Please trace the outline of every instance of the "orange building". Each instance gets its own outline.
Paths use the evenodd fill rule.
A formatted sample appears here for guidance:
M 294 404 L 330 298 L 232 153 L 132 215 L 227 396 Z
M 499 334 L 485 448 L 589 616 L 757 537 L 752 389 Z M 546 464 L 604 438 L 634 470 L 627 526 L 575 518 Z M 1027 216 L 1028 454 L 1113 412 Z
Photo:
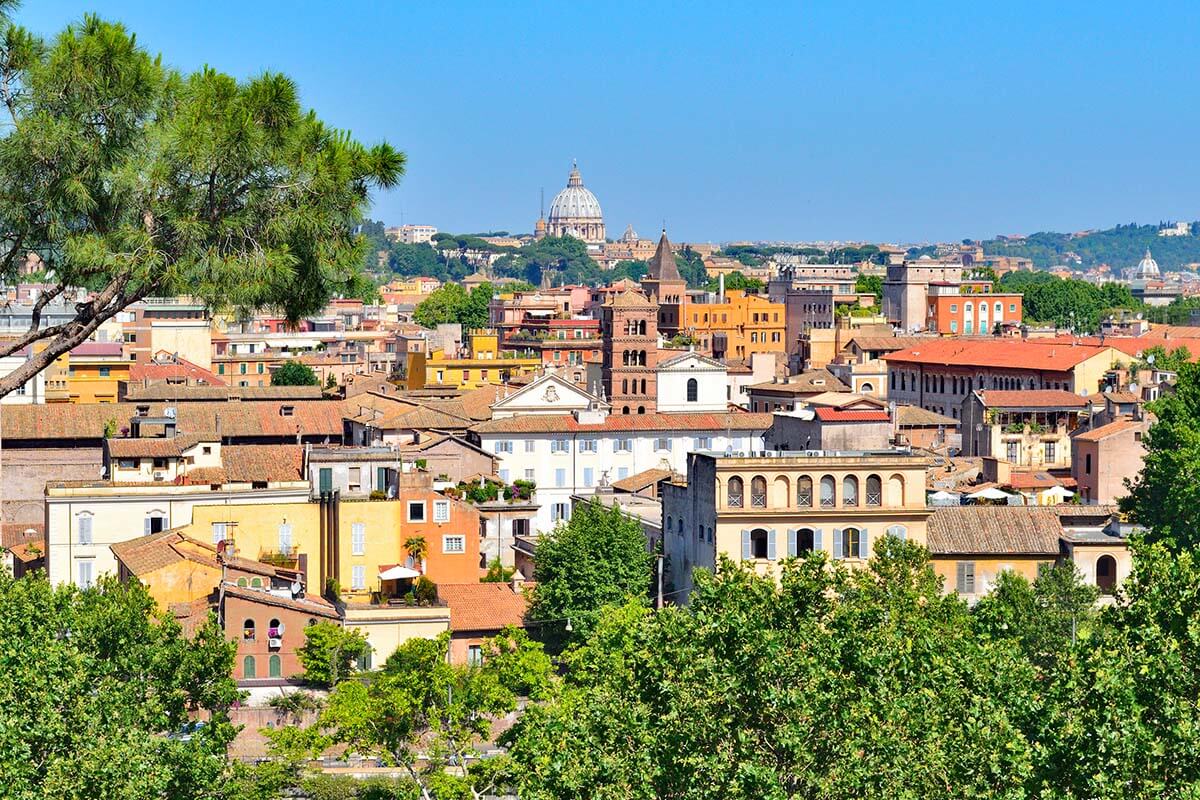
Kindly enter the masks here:
M 724 295 L 723 302 L 711 303 L 686 303 L 682 310 L 681 331 L 697 339 L 701 350 L 717 358 L 747 358 L 756 352 L 786 352 L 786 305 L 740 290 L 729 290 Z
M 1023 311 L 1023 295 L 1019 293 L 992 293 L 990 283 L 964 282 L 960 284 L 944 283 L 931 283 L 928 290 L 926 330 L 952 335 L 989 335 L 1000 325 L 1021 323 Z

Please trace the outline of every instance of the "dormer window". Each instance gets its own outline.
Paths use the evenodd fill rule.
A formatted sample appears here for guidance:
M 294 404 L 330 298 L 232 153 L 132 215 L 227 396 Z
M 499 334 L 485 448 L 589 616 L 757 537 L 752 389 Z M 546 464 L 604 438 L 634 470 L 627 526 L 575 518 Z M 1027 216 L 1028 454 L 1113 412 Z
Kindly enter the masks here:
M 295 407 L 290 405 L 285 405 L 280 407 L 280 415 L 284 417 L 290 417 L 294 415 Z

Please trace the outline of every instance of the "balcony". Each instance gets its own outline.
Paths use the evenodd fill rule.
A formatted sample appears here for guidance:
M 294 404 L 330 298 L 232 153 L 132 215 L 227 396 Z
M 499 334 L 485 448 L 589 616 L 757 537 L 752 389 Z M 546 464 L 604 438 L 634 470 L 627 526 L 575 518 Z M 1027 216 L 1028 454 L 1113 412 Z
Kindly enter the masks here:
M 743 495 L 730 493 L 728 497 L 728 506 L 731 508 L 741 508 L 744 506 Z

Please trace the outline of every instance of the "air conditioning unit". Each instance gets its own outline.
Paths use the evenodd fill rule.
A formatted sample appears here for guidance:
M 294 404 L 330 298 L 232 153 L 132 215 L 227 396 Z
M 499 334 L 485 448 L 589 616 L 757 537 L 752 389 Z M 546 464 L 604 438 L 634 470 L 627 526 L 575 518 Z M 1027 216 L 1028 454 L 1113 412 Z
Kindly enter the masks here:
M 268 638 L 268 644 L 269 648 L 273 649 L 277 649 L 281 648 L 282 642 L 281 638 Z
M 154 472 L 153 475 L 153 481 L 165 481 L 165 474 L 161 472 Z

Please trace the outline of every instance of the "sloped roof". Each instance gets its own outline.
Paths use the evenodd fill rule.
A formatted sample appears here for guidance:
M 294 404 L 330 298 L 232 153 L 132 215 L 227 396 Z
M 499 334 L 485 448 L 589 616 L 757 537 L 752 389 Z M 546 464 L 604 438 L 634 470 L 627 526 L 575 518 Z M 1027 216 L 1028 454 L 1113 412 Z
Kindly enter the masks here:
M 817 418 L 823 422 L 889 422 L 890 418 L 887 412 L 883 410 L 848 410 L 822 406 L 813 409 Z
M 186 536 L 178 528 L 111 544 L 110 548 L 116 558 L 134 575 L 142 576 L 178 562 L 186 560 L 211 568 L 215 573 L 220 570 L 215 547 Z
M 238 482 L 264 482 L 273 483 L 303 480 L 303 447 L 296 445 L 227 445 L 222 447 L 221 453 L 224 470 L 229 481 Z
M 175 437 L 134 437 L 112 438 L 104 441 L 111 458 L 128 458 L 147 457 L 160 458 L 179 457 L 187 450 L 199 444 L 202 439 L 196 436 L 179 436 Z M 218 437 L 213 436 L 204 440 L 218 442 Z
M 640 291 L 631 289 L 627 289 L 611 299 L 606 305 L 616 308 L 624 307 L 639 308 L 653 307 L 648 298 Z
M 572 414 L 556 415 L 532 415 L 487 421 L 474 426 L 474 431 L 483 434 L 512 433 L 544 433 L 665 431 L 678 430 L 719 431 L 727 429 L 740 430 L 767 430 L 773 422 L 773 415 L 765 413 L 656 413 L 631 415 L 609 415 L 602 424 L 580 423 Z
M 477 583 L 466 584 L 438 584 L 438 597 L 447 604 L 450 610 L 450 626 L 452 631 L 478 631 L 497 630 L 509 625 L 524 627 L 524 619 L 528 603 L 524 593 L 513 589 L 509 583 Z
M 225 386 L 223 382 L 212 385 L 187 385 L 159 382 L 146 386 L 130 386 L 126 396 L 128 401 L 160 401 L 164 402 L 181 401 L 225 401 L 230 399 L 249 400 L 319 400 L 324 396 L 321 386 L 273 386 L 251 387 Z M 174 365 L 163 365 L 165 369 Z
M 679 476 L 671 470 L 654 468 L 642 471 L 617 481 L 612 484 L 613 489 L 625 492 L 636 492 L 658 483 L 663 480 Z
M 683 282 L 676 263 L 669 239 L 663 230 L 654 255 L 647 263 L 647 277 L 660 282 Z
M 307 595 L 302 598 L 284 597 L 273 594 L 265 590 L 238 586 L 234 583 L 226 581 L 223 588 L 226 596 L 231 596 L 268 606 L 289 609 L 332 619 L 339 618 L 338 610 L 327 601 L 317 595 Z
M 130 384 L 141 383 L 156 383 L 182 379 L 194 382 L 201 382 L 211 386 L 226 386 L 226 381 L 211 371 L 182 358 L 175 357 L 168 361 L 131 362 L 129 376 Z
M 908 405 L 901 405 L 896 407 L 896 417 L 897 425 L 901 427 L 930 427 L 939 426 L 958 427 L 959 420 L 916 406 Z
M 722 361 L 708 357 L 698 352 L 690 351 L 686 351 L 680 352 L 676 350 L 668 349 L 659 349 L 660 354 L 671 353 L 665 360 L 658 363 L 659 370 L 673 366 L 677 364 L 693 358 L 707 364 L 712 367 L 728 371 L 727 365 Z
M 1090 404 L 1090 400 L 1066 390 L 1054 389 L 1029 390 L 976 390 L 976 394 L 987 408 L 1020 409 L 1084 408 Z
M 1015 555 L 1056 556 L 1060 550 L 1060 539 L 1064 532 L 1058 515 L 1049 507 L 1009 506 L 958 506 L 937 508 L 929 518 L 927 536 L 928 549 L 933 556 L 960 555 Z
M 1074 438 L 1079 441 L 1096 442 L 1132 430 L 1139 430 L 1143 428 L 1143 422 L 1127 419 L 1119 419 L 1102 426 L 1077 434 Z
M 1110 348 L 1106 347 L 1009 339 L 999 340 L 971 340 L 946 338 L 931 339 L 911 348 L 885 354 L 882 358 L 890 363 L 969 366 L 1050 371 L 1068 371 L 1091 358 L 1111 354 Z
M 817 368 L 797 375 L 789 376 L 785 382 L 766 382 L 752 385 L 748 388 L 752 391 L 767 391 L 798 394 L 803 393 L 824 393 L 828 392 L 839 393 L 849 392 L 851 388 L 825 368 Z

